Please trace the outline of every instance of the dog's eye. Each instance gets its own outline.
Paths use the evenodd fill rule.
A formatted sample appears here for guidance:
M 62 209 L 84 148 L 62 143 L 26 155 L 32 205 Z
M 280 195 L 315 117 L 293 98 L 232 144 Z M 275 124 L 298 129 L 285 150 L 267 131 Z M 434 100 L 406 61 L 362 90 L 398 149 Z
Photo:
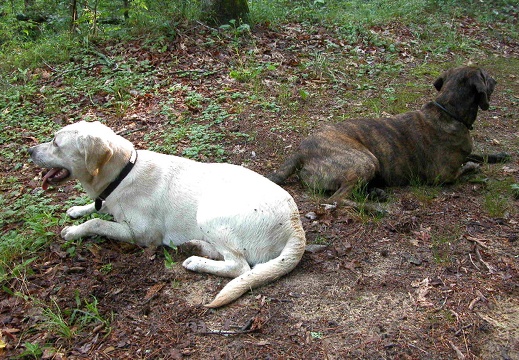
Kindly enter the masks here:
M 52 142 L 53 146 L 58 147 L 59 147 L 58 142 L 57 144 L 56 138 L 53 138 Z

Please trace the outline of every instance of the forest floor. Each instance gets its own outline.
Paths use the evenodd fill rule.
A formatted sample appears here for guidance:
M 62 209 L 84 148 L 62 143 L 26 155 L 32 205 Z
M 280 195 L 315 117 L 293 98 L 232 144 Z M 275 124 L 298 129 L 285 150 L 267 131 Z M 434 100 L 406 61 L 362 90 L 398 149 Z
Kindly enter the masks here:
M 246 166 L 264 175 L 272 171 L 297 147 L 301 139 L 323 123 L 362 116 L 381 116 L 418 108 L 436 95 L 432 83 L 443 70 L 468 62 L 484 67 L 498 82 L 489 111 L 481 111 L 472 132 L 476 151 L 509 152 L 513 158 L 505 164 L 483 164 L 478 174 L 451 185 L 433 187 L 418 185 L 389 189 L 388 215 L 377 219 L 346 208 L 325 209 L 326 196 L 310 192 L 293 177 L 285 187 L 297 201 L 309 244 L 326 245 L 317 252 L 306 252 L 299 266 L 284 278 L 246 294 L 230 305 L 214 310 L 203 307 L 229 279 L 186 271 L 181 264 L 186 255 L 171 249 L 146 249 L 105 239 L 85 239 L 71 251 L 59 236 L 60 226 L 55 226 L 52 244 L 42 250 L 31 264 L 32 274 L 11 279 L 8 287 L 27 297 L 0 292 L 0 329 L 5 347 L 0 350 L 8 359 L 27 353 L 27 344 L 39 344 L 44 359 L 450 359 L 519 359 L 519 232 L 518 201 L 508 189 L 519 182 L 519 76 L 519 44 L 494 34 L 472 31 L 461 23 L 467 38 L 479 38 L 481 47 L 468 58 L 447 51 L 442 58 L 427 62 L 425 53 L 417 54 L 415 39 L 403 24 L 371 29 L 373 34 L 399 44 L 389 59 L 386 47 L 364 42 L 349 44 L 327 29 L 313 26 L 311 31 L 296 23 L 276 30 L 263 25 L 253 29 L 244 41 L 229 35 L 216 37 L 200 24 L 153 48 L 141 42 L 98 44 L 97 50 L 110 61 L 144 60 L 153 71 L 151 90 L 130 89 L 131 104 L 118 114 L 100 106 L 115 95 L 100 92 L 85 99 L 77 94 L 78 105 L 71 113 L 53 119 L 61 125 L 82 115 L 100 119 L 134 143 L 137 148 L 167 149 L 167 134 L 195 119 L 201 130 L 171 144 L 173 154 L 187 154 L 193 150 L 201 161 L 225 161 Z M 40 170 L 24 158 L 25 165 L 12 170 L 6 162 L 1 171 L 26 180 L 17 186 L 26 189 L 38 189 Z M 70 309 L 83 309 L 85 298 L 101 319 L 86 327 L 73 321 Z M 68 73 L 46 68 L 39 70 L 39 87 L 61 87 Z M 72 183 L 39 195 L 60 204 L 82 192 Z M 49 315 L 42 303 L 68 321 L 69 337 Z M 101 63 L 88 68 L 90 76 L 123 69 Z M 206 110 L 215 100 L 226 115 L 217 121 Z M 24 146 L 36 145 L 36 139 L 26 136 Z M 215 138 L 203 140 L 203 134 L 215 134 Z M 318 218 L 308 219 L 312 211 Z

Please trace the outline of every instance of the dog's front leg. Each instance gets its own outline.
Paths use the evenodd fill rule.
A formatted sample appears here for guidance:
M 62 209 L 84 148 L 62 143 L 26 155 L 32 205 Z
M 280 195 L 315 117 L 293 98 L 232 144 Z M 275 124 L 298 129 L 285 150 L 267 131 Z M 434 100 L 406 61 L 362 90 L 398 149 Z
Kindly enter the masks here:
M 459 168 L 455 176 L 454 180 L 458 179 L 460 177 L 468 174 L 472 174 L 478 172 L 480 169 L 480 165 L 474 162 L 469 161 Z
M 74 206 L 68 209 L 67 211 L 67 215 L 73 219 L 81 217 L 92 214 L 96 211 L 94 202 L 90 203 L 91 204 L 80 206 Z
M 60 236 L 66 240 L 74 240 L 83 237 L 97 235 L 106 237 L 121 241 L 132 243 L 135 243 L 135 238 L 131 229 L 127 224 L 122 224 L 110 221 L 108 221 L 96 218 L 97 219 L 92 219 L 80 225 L 74 226 L 68 226 L 63 229 Z

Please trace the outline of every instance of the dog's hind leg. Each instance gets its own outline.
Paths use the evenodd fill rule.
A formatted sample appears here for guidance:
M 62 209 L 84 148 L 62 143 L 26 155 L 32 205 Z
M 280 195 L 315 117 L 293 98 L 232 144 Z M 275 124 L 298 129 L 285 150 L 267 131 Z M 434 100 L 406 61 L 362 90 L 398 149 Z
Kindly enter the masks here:
M 218 276 L 234 278 L 250 270 L 250 266 L 243 256 L 224 256 L 225 261 L 215 260 L 197 256 L 192 256 L 186 259 L 183 263 L 184 268 L 192 271 L 213 274 Z
M 283 184 L 286 179 L 301 168 L 303 160 L 303 156 L 299 153 L 297 153 L 289 158 L 282 164 L 278 170 L 266 176 L 270 180 L 278 185 Z
M 218 258 L 223 258 L 223 260 L 218 260 L 197 256 L 192 256 L 188 258 L 183 262 L 183 266 L 188 270 L 213 274 L 218 276 L 235 278 L 251 269 L 241 249 L 236 248 L 237 244 L 243 243 L 237 237 L 233 230 L 227 226 L 216 227 L 209 231 L 206 229 L 211 228 L 208 224 L 204 224 L 209 227 L 202 225 L 206 230 L 206 239 L 207 245 L 203 245 L 203 249 L 207 250 L 211 248 L 211 252 L 215 252 L 219 254 Z M 199 244 L 204 241 L 196 241 L 191 240 L 191 243 Z
M 366 212 L 370 214 L 379 216 L 387 214 L 387 211 L 377 205 L 364 202 L 360 203 L 352 200 L 350 198 L 355 187 L 361 184 L 365 184 L 372 180 L 376 174 L 377 164 L 371 161 L 370 158 L 366 158 L 364 162 L 361 162 L 361 157 L 358 157 L 358 161 L 354 170 L 355 171 L 348 171 L 344 176 L 341 185 L 329 199 L 330 202 L 335 202 L 340 205 L 353 208 L 358 211 Z
M 215 260 L 223 260 L 223 256 L 217 251 L 215 247 L 207 242 L 199 240 L 192 240 L 178 246 L 180 250 L 189 255 L 197 255 L 202 257 L 206 257 Z

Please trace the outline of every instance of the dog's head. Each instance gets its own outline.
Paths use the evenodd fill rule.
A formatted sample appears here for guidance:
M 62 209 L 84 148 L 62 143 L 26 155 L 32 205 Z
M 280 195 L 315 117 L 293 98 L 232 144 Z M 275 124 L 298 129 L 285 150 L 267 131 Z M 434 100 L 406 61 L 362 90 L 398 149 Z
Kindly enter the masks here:
M 462 100 L 461 104 L 464 104 L 468 99 L 475 102 L 482 110 L 488 110 L 489 106 L 490 97 L 493 92 L 497 82 L 483 69 L 468 66 L 451 69 L 443 73 L 434 83 L 435 88 L 440 92 L 446 94 L 447 100 L 453 103 Z
M 40 144 L 29 149 L 29 152 L 34 163 L 39 166 L 50 169 L 44 176 L 42 188 L 47 189 L 49 184 L 57 185 L 71 178 L 79 179 L 83 183 L 90 183 L 97 177 L 108 162 L 113 158 L 115 153 L 120 153 L 120 147 L 130 149 L 122 153 L 131 152 L 132 146 L 128 141 L 117 135 L 110 129 L 99 122 L 88 122 L 82 121 L 67 126 L 56 132 L 52 141 Z

